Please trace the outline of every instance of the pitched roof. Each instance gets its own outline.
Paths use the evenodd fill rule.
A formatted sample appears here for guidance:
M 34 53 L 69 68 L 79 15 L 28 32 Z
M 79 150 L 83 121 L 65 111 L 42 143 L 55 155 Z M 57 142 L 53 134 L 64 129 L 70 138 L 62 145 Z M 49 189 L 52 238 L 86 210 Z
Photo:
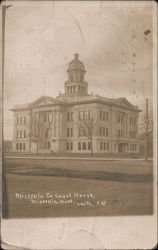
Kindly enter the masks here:
M 33 107 L 37 107 L 53 105 L 75 105 L 91 103 L 97 102 L 102 103 L 104 103 L 111 106 L 115 106 L 139 112 L 141 111 L 138 107 L 130 103 L 125 97 L 115 98 L 107 98 L 97 95 L 89 95 L 74 97 L 67 97 L 63 95 L 62 95 L 55 98 L 48 96 L 42 96 L 33 102 L 29 103 L 25 105 L 18 105 L 14 106 L 11 110 L 13 111 L 17 110 L 32 109 Z
M 17 110 L 30 109 L 34 107 L 45 106 L 52 105 L 61 104 L 61 101 L 56 98 L 55 98 L 48 96 L 42 96 L 40 97 L 33 102 L 23 105 L 16 105 L 11 109 L 12 111 Z

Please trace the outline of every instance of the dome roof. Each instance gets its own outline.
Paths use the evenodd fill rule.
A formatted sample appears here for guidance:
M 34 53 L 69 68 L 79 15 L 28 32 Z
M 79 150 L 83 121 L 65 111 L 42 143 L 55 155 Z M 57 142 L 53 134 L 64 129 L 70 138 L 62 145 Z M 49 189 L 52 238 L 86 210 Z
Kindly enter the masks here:
M 70 62 L 68 67 L 68 71 L 71 70 L 80 70 L 85 71 L 85 69 L 84 65 L 81 61 L 80 62 L 78 58 L 79 56 L 76 52 L 74 55 L 74 59 Z

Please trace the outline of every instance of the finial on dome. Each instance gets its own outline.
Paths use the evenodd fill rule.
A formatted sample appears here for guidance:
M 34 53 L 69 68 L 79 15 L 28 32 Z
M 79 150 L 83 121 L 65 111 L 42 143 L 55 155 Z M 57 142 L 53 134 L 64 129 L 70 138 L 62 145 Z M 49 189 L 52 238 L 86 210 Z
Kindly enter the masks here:
M 79 55 L 78 53 L 75 53 L 74 56 L 75 59 L 78 59 Z

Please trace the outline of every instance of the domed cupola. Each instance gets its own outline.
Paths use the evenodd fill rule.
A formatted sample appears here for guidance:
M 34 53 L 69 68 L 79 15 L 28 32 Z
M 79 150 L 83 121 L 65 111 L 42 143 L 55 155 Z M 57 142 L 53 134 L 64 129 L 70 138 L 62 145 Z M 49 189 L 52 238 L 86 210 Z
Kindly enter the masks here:
M 87 95 L 88 93 L 88 86 L 87 82 L 84 81 L 85 73 L 86 73 L 84 65 L 78 58 L 79 58 L 79 56 L 76 52 L 74 55 L 74 58 L 69 64 L 67 72 L 68 74 L 68 79 L 65 83 L 65 94 L 69 96 L 75 95 L 79 96 L 80 95 Z
M 84 65 L 80 60 L 79 62 L 78 56 L 79 58 L 79 54 L 75 53 L 74 55 L 74 59 L 69 63 L 68 71 L 76 70 L 74 71 L 78 70 L 81 71 L 86 72 L 85 69 Z

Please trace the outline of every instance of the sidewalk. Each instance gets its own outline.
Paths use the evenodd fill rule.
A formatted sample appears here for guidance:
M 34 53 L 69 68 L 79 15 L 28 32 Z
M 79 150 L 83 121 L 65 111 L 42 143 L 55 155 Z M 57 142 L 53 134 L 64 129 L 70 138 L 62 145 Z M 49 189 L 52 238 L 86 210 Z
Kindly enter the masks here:
M 32 159 L 40 159 L 44 160 L 42 159 L 53 160 L 78 160 L 95 161 L 145 161 L 145 159 L 143 158 L 111 158 L 95 157 L 68 157 L 70 156 L 66 157 L 62 157 L 58 156 L 59 157 L 49 156 L 6 156 L 3 158 L 8 159 L 29 159 L 27 158 Z M 148 161 L 152 161 L 152 159 L 148 159 Z

